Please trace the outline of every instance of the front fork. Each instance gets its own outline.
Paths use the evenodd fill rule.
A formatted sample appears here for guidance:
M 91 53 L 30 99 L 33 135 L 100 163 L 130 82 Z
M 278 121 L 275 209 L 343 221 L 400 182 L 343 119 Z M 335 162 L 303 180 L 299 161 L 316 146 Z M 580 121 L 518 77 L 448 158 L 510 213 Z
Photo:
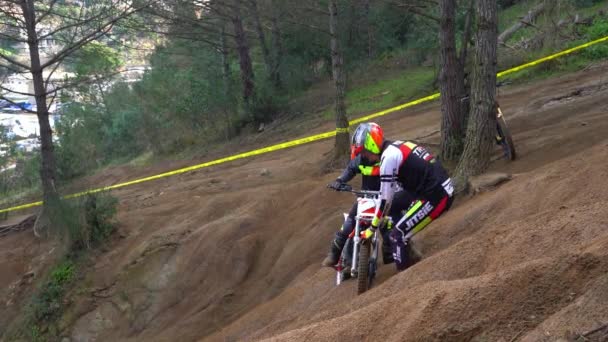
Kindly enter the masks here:
M 358 257 L 358 253 L 361 239 L 360 236 L 360 224 L 358 218 L 356 218 L 355 229 L 355 234 L 353 238 L 354 241 L 353 246 L 352 256 L 351 269 L 351 277 L 356 278 L 357 274 Z
M 352 256 L 351 269 L 350 273 L 353 278 L 357 277 L 358 263 L 358 254 L 360 245 L 362 240 L 360 237 L 360 232 L 361 234 L 359 220 L 357 219 L 355 227 L 355 234 L 353 238 L 354 241 L 353 246 Z M 372 254 L 369 259 L 374 261 L 378 259 L 378 232 L 375 232 L 370 242 L 372 247 Z
M 372 253 L 370 257 L 370 261 L 374 261 L 378 259 L 378 249 L 379 251 L 378 244 L 378 239 L 379 233 L 376 229 L 376 231 L 373 236 L 371 242 L 372 249 Z

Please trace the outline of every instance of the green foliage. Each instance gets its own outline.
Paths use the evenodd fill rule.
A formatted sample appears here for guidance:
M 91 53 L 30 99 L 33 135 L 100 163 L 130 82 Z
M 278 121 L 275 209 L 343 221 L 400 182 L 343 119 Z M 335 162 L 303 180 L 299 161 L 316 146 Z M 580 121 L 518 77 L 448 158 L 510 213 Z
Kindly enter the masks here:
M 0 173 L 0 203 L 4 204 L 8 204 L 16 201 L 18 197 L 37 192 L 40 187 L 40 176 L 41 158 L 39 153 L 35 152 L 24 155 L 17 153 L 15 159 L 16 167 L 7 171 Z
M 268 122 L 270 121 L 286 108 L 287 104 L 286 98 L 280 95 L 278 91 L 267 81 L 265 82 L 259 82 L 255 97 L 251 105 L 250 110 L 255 122 Z
M 543 63 L 538 66 L 518 72 L 505 78 L 511 81 L 526 82 L 534 79 L 545 78 L 565 73 L 579 70 L 587 66 L 594 61 L 605 60 L 608 56 L 608 45 L 605 43 L 600 43 L 567 56 L 561 57 L 555 60 Z M 575 47 L 585 43 L 608 35 L 608 19 L 602 18 L 595 20 L 591 25 L 582 29 L 580 33 L 581 39 L 566 42 L 562 45 L 555 47 L 529 52 L 521 56 L 509 66 L 543 57 L 554 53 L 559 50 Z
M 15 145 L 13 140 L 9 138 L 9 131 L 7 127 L 0 125 L 0 171 L 7 166 L 10 160 L 14 158 L 15 154 Z
M 71 103 L 64 106 L 64 112 L 56 126 L 59 138 L 59 143 L 56 149 L 56 154 L 58 173 L 61 180 L 67 180 L 82 175 L 86 172 L 96 168 L 99 164 L 100 153 L 99 148 L 99 144 L 105 123 L 101 114 L 97 107 L 90 105 L 81 105 L 77 103 Z
M 66 257 L 58 264 L 51 269 L 44 281 L 33 296 L 27 308 L 25 317 L 22 326 L 9 337 L 10 340 L 22 340 L 22 338 L 31 341 L 42 341 L 57 340 L 59 337 L 58 329 L 56 323 L 61 316 L 64 310 L 67 292 L 74 282 L 77 276 L 78 268 L 72 257 Z
M 416 25 L 422 24 L 427 20 L 414 15 L 408 11 L 397 9 L 390 4 L 383 4 L 374 8 L 371 14 L 371 26 L 373 27 L 378 38 L 377 42 L 379 51 L 390 51 L 402 48 L 409 44 L 414 46 L 427 44 L 430 42 L 426 38 L 419 35 L 421 30 L 415 30 Z M 363 38 L 361 41 L 366 42 Z
M 604 18 L 598 18 L 589 26 L 584 29 L 584 36 L 589 38 L 587 40 L 595 40 L 604 37 L 608 36 L 608 19 Z M 581 55 L 585 58 L 591 60 L 602 60 L 608 58 L 608 44 L 604 43 L 600 43 L 586 49 L 581 52 Z
M 115 228 L 114 218 L 118 201 L 108 193 L 95 193 L 71 200 L 60 200 L 50 205 L 50 213 L 54 227 L 67 240 L 70 251 L 75 252 L 86 249 L 104 242 L 111 234 Z
M 93 41 L 84 46 L 79 50 L 77 52 L 75 56 L 76 59 L 74 67 L 76 74 L 80 77 L 95 75 L 106 75 L 114 72 L 124 64 L 117 51 L 101 43 Z
M 585 31 L 585 35 L 591 40 L 593 40 L 608 36 L 608 19 L 604 18 L 599 18 L 595 20 L 591 26 L 587 27 Z
M 40 325 L 46 324 L 58 318 L 62 312 L 63 302 L 65 291 L 71 281 L 75 278 L 76 268 L 73 262 L 68 259 L 66 259 L 50 271 L 48 279 L 39 290 L 37 295 L 34 296 L 30 306 L 31 318 L 33 326 L 31 330 L 32 338 L 40 338 Z
M 519 18 L 524 16 L 537 4 L 537 0 L 523 0 L 508 6 L 502 7 L 503 9 L 499 11 L 498 16 L 499 18 L 498 23 L 498 30 L 499 34 L 519 20 Z
M 0 48 L 0 54 L 2 54 L 4 56 L 10 57 L 15 53 L 12 50 L 3 48 Z
M 106 101 L 107 109 L 90 103 L 72 102 L 65 105 L 63 109 L 63 114 L 55 126 L 59 138 L 56 153 L 59 177 L 63 181 L 67 181 L 96 169 L 114 159 L 119 158 L 131 157 L 139 154 L 147 146 L 146 139 L 138 135 L 141 117 L 141 106 L 134 92 L 126 84 L 118 83 L 107 94 Z
M 596 4 L 600 3 L 605 0 L 572 0 L 575 6 L 581 8 L 590 7 L 595 5 Z
M 360 113 L 387 107 L 400 103 L 421 95 L 423 91 L 431 92 L 432 88 L 431 86 L 435 76 L 434 68 L 419 68 L 408 70 L 397 77 L 384 79 L 365 86 L 359 87 L 347 92 L 346 99 L 349 113 Z
M 88 249 L 99 245 L 108 239 L 115 228 L 113 218 L 116 212 L 117 200 L 107 193 L 95 193 L 81 198 L 69 200 L 62 200 L 52 203 L 50 207 L 52 217 L 51 221 L 60 232 L 67 237 L 68 248 L 66 256 L 48 272 L 46 278 L 37 289 L 27 308 L 26 314 L 15 332 L 8 333 L 12 338 L 18 340 L 24 338 L 29 341 L 41 341 L 58 340 L 60 336 L 59 321 L 69 300 L 68 294 L 81 274 L 80 270 Z

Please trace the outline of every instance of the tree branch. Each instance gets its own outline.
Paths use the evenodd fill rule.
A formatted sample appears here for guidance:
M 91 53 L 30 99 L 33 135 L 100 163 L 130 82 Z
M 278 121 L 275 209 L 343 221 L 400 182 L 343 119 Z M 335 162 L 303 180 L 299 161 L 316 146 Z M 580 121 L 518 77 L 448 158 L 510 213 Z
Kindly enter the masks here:
M 54 6 L 57 2 L 59 0 L 52 0 L 47 11 L 43 11 L 41 15 L 39 15 L 35 22 L 36 25 L 43 21 L 45 17 L 49 15 L 52 11 Z
M 13 90 L 2 85 L 0 85 L 0 89 L 11 93 L 26 96 L 35 96 L 35 94 L 31 93 L 26 93 Z
M 3 53 L 0 50 L 0 59 L 3 59 L 8 62 L 12 64 L 20 67 L 24 69 L 32 71 L 31 70 L 31 66 L 26 65 L 14 59 L 7 56 Z
M 129 10 L 125 10 L 123 13 L 108 21 L 92 32 L 90 32 L 71 45 L 66 47 L 48 60 L 40 67 L 43 69 L 61 60 L 70 55 L 84 45 L 91 41 L 99 38 L 109 32 L 117 22 L 149 6 L 154 0 L 139 7 L 133 8 Z
M 7 40 L 16 42 L 27 43 L 27 39 L 19 38 L 15 36 L 10 35 L 0 32 L 0 38 L 3 38 Z
M 60 86 L 58 86 L 52 90 L 45 93 L 45 95 L 55 94 L 62 90 L 75 87 L 79 85 L 88 84 L 95 82 L 98 80 L 107 80 L 117 75 L 127 71 L 128 70 L 122 70 L 104 75 L 101 77 L 92 77 L 94 76 L 84 78 L 76 79 L 72 82 L 67 82 Z
M 14 8 L 10 6 L 4 7 L 6 6 L 2 6 L 1 8 L 0 6 L 0 13 L 2 13 L 6 15 L 11 19 L 17 22 L 19 22 L 24 25 L 19 27 L 25 28 L 25 21 L 20 17 L 20 13 L 16 11 L 8 11 L 6 8 L 8 7 L 9 10 L 11 10 Z M 19 4 L 15 2 L 14 5 L 19 5 Z
M 32 114 L 37 114 L 37 112 L 35 111 L 30 110 L 26 109 L 20 107 L 20 105 L 12 100 L 11 100 L 7 98 L 2 95 L 0 95 L 0 99 L 4 100 L 12 104 L 21 108 L 22 110 Z

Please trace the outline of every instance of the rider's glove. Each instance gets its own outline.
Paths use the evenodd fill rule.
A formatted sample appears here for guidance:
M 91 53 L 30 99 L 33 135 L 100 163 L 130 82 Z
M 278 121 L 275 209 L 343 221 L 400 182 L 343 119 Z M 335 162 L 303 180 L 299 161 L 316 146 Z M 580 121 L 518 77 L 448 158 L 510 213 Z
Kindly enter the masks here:
M 337 179 L 331 183 L 327 185 L 327 187 L 332 189 L 337 190 L 341 189 L 344 185 L 345 183 L 339 178 Z
M 360 233 L 360 238 L 363 239 L 368 239 L 372 237 L 375 232 L 376 228 L 372 226 L 372 227 L 369 228 L 365 230 Z

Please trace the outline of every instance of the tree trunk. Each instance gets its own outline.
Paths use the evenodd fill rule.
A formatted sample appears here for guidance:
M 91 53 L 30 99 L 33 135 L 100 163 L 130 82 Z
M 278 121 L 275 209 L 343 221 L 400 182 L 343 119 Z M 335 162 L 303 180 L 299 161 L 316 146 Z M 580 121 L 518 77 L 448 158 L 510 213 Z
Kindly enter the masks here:
M 222 23 L 221 28 L 220 43 L 222 68 L 223 90 L 225 100 L 228 106 L 224 106 L 225 113 L 226 119 L 226 126 L 225 128 L 226 140 L 229 140 L 233 133 L 232 110 L 235 108 L 229 105 L 233 102 L 229 100 L 232 98 L 231 80 L 231 76 L 229 60 L 229 54 L 228 50 L 226 34 L 225 29 L 225 23 Z
M 440 45 L 441 69 L 439 78 L 440 82 L 441 104 L 442 117 L 441 130 L 441 158 L 445 161 L 452 161 L 457 160 L 463 150 L 464 118 L 461 102 L 464 92 L 463 68 L 457 57 L 456 51 L 455 28 L 455 0 L 442 0 L 440 4 L 441 17 L 440 18 Z
M 334 165 L 341 167 L 345 166 L 348 161 L 349 149 L 349 134 L 348 129 L 349 123 L 346 115 L 345 98 L 345 84 L 342 66 L 343 66 L 343 59 L 338 40 L 338 17 L 337 0 L 330 0 L 328 5 L 330 16 L 330 43 L 332 66 L 332 71 L 336 95 L 335 105 L 336 119 L 336 137 L 334 149 Z
M 357 2 L 349 1 L 348 4 L 348 14 L 342 22 L 343 24 L 347 23 L 348 30 L 347 31 L 347 37 L 345 46 L 352 49 L 356 44 L 356 40 L 358 37 L 358 29 L 359 21 L 357 18 Z M 337 32 L 339 32 L 338 26 L 336 26 Z M 346 11 L 341 12 L 346 14 Z
M 474 6 L 475 0 L 470 0 L 469 4 L 469 8 L 467 11 L 467 15 L 465 19 L 465 29 L 463 33 L 462 40 L 462 44 L 459 58 L 460 62 L 463 67 L 463 71 L 465 69 L 467 64 L 466 62 L 468 55 L 468 48 L 471 37 L 471 32 L 473 20 L 473 16 Z
M 505 44 L 514 33 L 525 26 L 533 21 L 544 11 L 545 7 L 545 2 L 541 2 L 541 3 L 531 10 L 530 10 L 526 16 L 510 27 L 498 36 L 498 40 L 499 44 Z
M 497 15 L 496 2 L 492 0 L 477 0 L 476 12 L 478 21 L 478 31 L 476 37 L 477 44 L 475 51 L 474 66 L 472 84 L 471 104 L 472 112 L 468 122 L 466 139 L 463 154 L 456 171 L 456 185 L 458 190 L 465 189 L 469 177 L 479 174 L 486 170 L 489 164 L 491 152 L 495 143 L 496 121 L 495 97 L 496 85 L 496 77 L 497 23 Z
M 225 28 L 225 24 L 222 24 L 221 29 L 220 43 L 221 55 L 222 70 L 223 86 L 223 92 L 227 101 L 231 94 L 231 75 L 229 57 L 229 53 L 227 44 L 227 40 Z
M 270 79 L 273 68 L 273 65 L 271 55 L 268 48 L 265 35 L 259 13 L 257 4 L 257 0 L 250 0 L 251 9 L 254 21 L 255 30 L 257 35 L 260 42 L 260 46 L 265 65 L 265 66 Z
M 250 116 L 254 121 L 253 114 L 251 111 L 251 106 L 253 99 L 255 89 L 253 69 L 248 42 L 244 31 L 242 19 L 240 13 L 239 6 L 235 4 L 235 12 L 232 18 L 235 34 L 235 41 L 237 46 L 243 91 L 243 98 L 246 110 Z
M 282 61 L 283 53 L 282 41 L 280 28 L 278 22 L 278 9 L 275 1 L 272 1 L 271 6 L 272 6 L 271 29 L 271 40 L 272 66 L 270 74 L 271 80 L 276 90 L 277 89 L 282 89 L 283 87 L 280 69 Z
M 44 205 L 47 209 L 59 196 L 55 185 L 56 179 L 56 165 L 52 140 L 52 131 L 49 120 L 49 114 L 46 102 L 47 97 L 39 53 L 39 46 L 36 28 L 36 21 L 34 4 L 34 0 L 26 0 L 21 3 L 28 41 L 31 63 L 31 72 L 33 80 L 35 98 L 37 109 L 37 113 L 40 129 L 41 155 L 42 162 L 40 171 L 43 194 Z
M 465 19 L 465 29 L 462 38 L 462 43 L 459 60 L 462 74 L 462 84 L 460 106 L 461 107 L 463 134 L 462 138 L 464 142 L 466 132 L 466 128 L 470 111 L 470 84 L 466 82 L 468 73 L 470 68 L 467 63 L 468 55 L 468 48 L 471 41 L 472 28 L 474 19 L 475 4 L 475 0 L 470 0 L 466 18 Z M 467 96 L 469 100 L 464 100 Z
M 364 0 L 364 18 L 363 23 L 367 37 L 367 47 L 368 57 L 371 61 L 374 55 L 373 25 L 370 16 L 370 0 Z

